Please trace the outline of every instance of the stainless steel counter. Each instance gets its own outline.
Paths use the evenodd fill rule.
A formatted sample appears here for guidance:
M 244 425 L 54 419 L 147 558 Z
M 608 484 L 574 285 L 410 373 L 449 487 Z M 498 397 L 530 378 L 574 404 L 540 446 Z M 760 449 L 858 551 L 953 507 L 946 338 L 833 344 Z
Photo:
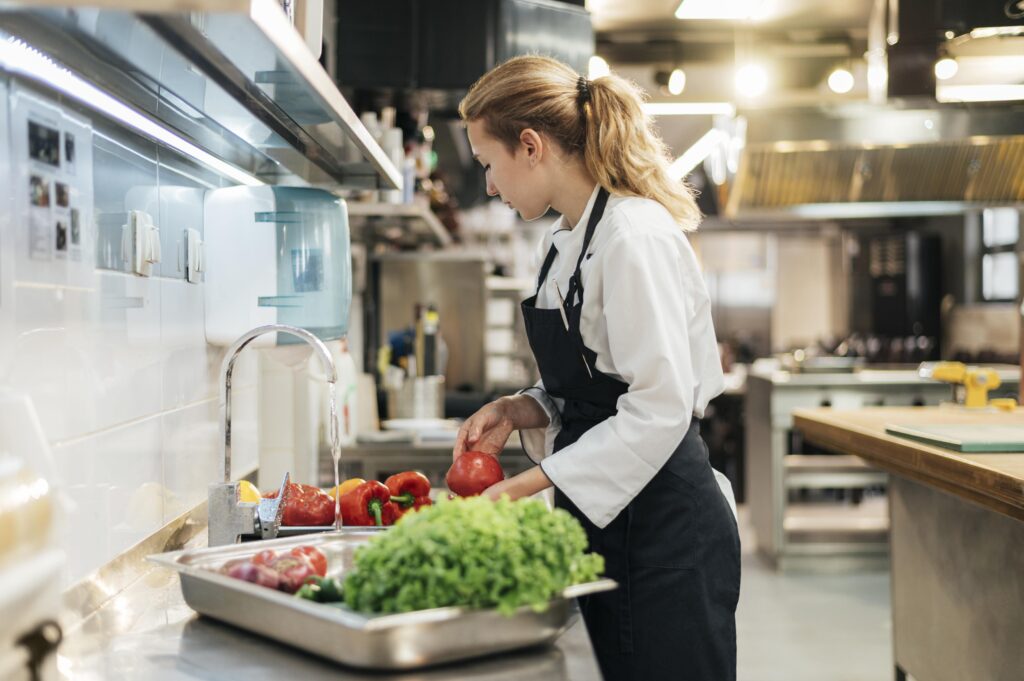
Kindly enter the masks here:
M 937 386 L 949 393 L 948 399 L 952 399 L 952 385 L 933 380 L 922 378 L 919 374 L 917 368 L 899 369 L 868 367 L 849 372 L 823 372 L 795 373 L 766 365 L 751 368 L 750 377 L 771 382 L 776 387 L 783 388 L 787 387 L 802 388 L 810 387 L 881 386 Z M 1020 382 L 1020 370 L 1019 366 L 1001 365 L 985 365 L 989 368 L 995 369 L 1004 385 L 1011 384 L 1007 390 Z
M 787 386 L 800 387 L 874 386 L 897 385 L 918 385 L 939 386 L 950 393 L 948 399 L 952 399 L 952 388 L 950 384 L 923 378 L 919 374 L 917 368 L 899 370 L 867 367 L 853 372 L 834 373 L 830 372 L 800 374 L 777 369 L 768 369 L 756 367 L 750 371 L 750 377 L 769 382 L 776 387 L 783 388 Z M 1020 367 L 1013 367 L 1006 365 L 986 365 L 989 369 L 994 369 L 1003 385 L 1010 384 L 1014 387 L 1020 382 Z
M 449 680 L 468 679 L 552 681 L 559 680 L 588 681 L 601 678 L 589 637 L 581 619 L 577 620 L 555 645 L 427 670 L 400 674 L 380 674 L 344 668 L 218 622 L 197 616 L 183 601 L 176 573 L 155 567 L 68 633 L 59 650 L 58 667 L 63 677 L 78 680 L 129 680 L 164 681 L 229 679 L 251 681 L 290 679 L 358 679 Z

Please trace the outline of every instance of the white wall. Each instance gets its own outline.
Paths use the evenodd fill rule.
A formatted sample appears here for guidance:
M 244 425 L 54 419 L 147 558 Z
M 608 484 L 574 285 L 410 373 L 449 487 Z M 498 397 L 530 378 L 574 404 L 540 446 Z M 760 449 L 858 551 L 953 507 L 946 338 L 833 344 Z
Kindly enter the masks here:
M 203 285 L 186 283 L 180 262 L 184 227 L 201 228 L 203 190 L 221 185 L 220 179 L 145 141 L 116 130 L 98 130 L 91 145 L 94 192 L 81 198 L 83 208 L 92 202 L 93 217 L 84 224 L 82 259 L 31 257 L 24 242 L 28 169 L 12 145 L 26 132 L 13 115 L 6 131 L 0 114 L 0 144 L 10 163 L 10 178 L 0 177 L 0 201 L 5 208 L 0 226 L 0 384 L 31 397 L 57 464 L 55 485 L 73 504 L 58 534 L 68 557 L 65 582 L 74 582 L 206 498 L 207 485 L 218 476 L 217 376 L 223 349 L 207 346 L 204 330 Z M 255 352 L 243 353 L 235 372 L 233 435 L 236 475 L 250 471 L 257 461 Z M 120 228 L 132 208 L 148 210 L 161 230 L 164 259 L 151 278 L 127 274 L 120 250 Z M 0 110 L 14 103 L 0 89 Z M 88 157 L 82 148 L 78 164 Z
M 841 242 L 837 235 L 792 236 L 780 234 L 777 238 L 776 291 L 776 303 L 772 311 L 771 330 L 773 351 L 782 351 L 811 344 L 820 339 L 843 336 L 847 333 L 848 299 L 846 276 L 842 269 Z

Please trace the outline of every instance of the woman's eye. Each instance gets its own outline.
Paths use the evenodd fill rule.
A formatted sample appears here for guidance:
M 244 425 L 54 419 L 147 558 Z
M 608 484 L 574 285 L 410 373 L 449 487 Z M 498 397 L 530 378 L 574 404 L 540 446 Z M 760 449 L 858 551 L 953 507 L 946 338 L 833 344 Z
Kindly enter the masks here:
M 490 171 L 491 167 L 491 165 L 490 164 L 486 164 L 484 167 L 484 172 L 486 173 Z

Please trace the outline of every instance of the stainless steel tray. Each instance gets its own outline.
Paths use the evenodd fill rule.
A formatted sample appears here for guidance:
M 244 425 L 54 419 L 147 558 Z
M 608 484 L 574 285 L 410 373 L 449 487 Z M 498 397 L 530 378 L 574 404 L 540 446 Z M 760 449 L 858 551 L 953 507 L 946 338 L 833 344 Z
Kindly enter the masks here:
M 336 532 L 153 555 L 149 560 L 179 572 L 184 601 L 197 612 L 329 659 L 355 667 L 400 670 L 440 664 L 554 641 L 570 624 L 575 611 L 571 601 L 575 597 L 617 588 L 613 580 L 605 579 L 569 587 L 540 614 L 526 607 L 507 617 L 492 609 L 477 610 L 452 607 L 376 616 L 357 613 L 346 608 L 316 603 L 220 574 L 216 570 L 229 560 L 248 557 L 268 548 L 283 551 L 302 545 L 315 545 L 328 557 L 328 575 L 340 578 L 353 564 L 354 551 L 382 530 L 372 528 L 350 528 Z

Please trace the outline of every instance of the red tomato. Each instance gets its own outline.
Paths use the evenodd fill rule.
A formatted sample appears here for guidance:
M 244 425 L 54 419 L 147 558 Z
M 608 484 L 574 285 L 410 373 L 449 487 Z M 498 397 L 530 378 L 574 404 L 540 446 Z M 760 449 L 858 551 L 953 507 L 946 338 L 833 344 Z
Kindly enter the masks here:
M 294 556 L 303 556 L 308 560 L 316 574 L 322 577 L 326 576 L 327 568 L 327 560 L 325 555 L 316 547 L 307 545 L 293 548 L 290 553 Z
M 453 464 L 446 475 L 445 481 L 449 489 L 457 495 L 462 496 L 473 496 L 478 495 L 489 487 L 505 478 L 504 471 L 494 456 L 481 452 L 471 451 L 463 454 Z
M 251 563 L 258 565 L 271 565 L 277 556 L 276 551 L 269 549 L 261 551 L 251 558 Z
M 335 502 L 328 494 L 318 487 L 290 482 L 285 492 L 284 507 L 282 515 L 282 525 L 289 526 L 321 526 L 334 524 L 335 518 Z M 264 495 L 265 498 L 276 498 L 278 492 L 275 490 Z
M 279 589 L 288 593 L 295 593 L 305 582 L 309 578 L 317 574 L 309 560 L 303 555 L 289 555 L 279 556 L 270 567 L 279 575 Z

